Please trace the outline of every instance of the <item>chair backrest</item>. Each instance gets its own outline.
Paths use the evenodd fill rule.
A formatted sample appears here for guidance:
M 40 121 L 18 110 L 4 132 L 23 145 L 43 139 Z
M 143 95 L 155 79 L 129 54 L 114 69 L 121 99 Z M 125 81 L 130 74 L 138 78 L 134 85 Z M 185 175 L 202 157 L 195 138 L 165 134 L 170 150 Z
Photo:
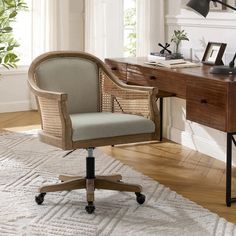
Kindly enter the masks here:
M 61 92 L 68 94 L 68 111 L 70 114 L 79 113 L 95 112 L 99 111 L 99 74 L 98 67 L 95 61 L 88 59 L 90 58 L 76 57 L 62 57 L 58 56 L 44 60 L 38 65 L 35 72 L 36 78 L 36 82 L 39 88 L 50 91 Z

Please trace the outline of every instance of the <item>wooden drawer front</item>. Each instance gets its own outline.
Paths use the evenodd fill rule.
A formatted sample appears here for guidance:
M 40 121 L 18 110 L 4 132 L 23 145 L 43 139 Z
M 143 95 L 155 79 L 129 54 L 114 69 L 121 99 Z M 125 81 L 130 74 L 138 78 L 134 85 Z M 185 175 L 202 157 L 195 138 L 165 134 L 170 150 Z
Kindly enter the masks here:
M 146 86 L 150 85 L 148 78 L 145 77 L 145 75 L 135 73 L 127 71 L 127 83 L 129 84 L 142 85 Z
M 130 84 L 142 85 L 147 86 L 155 86 L 155 83 L 158 78 L 157 72 L 155 70 L 151 71 L 152 70 L 143 67 L 131 65 L 128 65 L 127 68 L 127 82 Z
M 227 118 L 226 109 L 226 105 L 227 97 L 226 88 L 223 87 L 219 89 L 207 88 L 192 86 L 187 86 L 186 110 L 186 115 L 187 119 L 219 130 L 226 131 L 226 123 Z
M 127 82 L 128 84 L 132 84 L 156 87 L 161 90 L 169 93 L 178 95 L 178 97 L 182 97 L 185 98 L 186 94 L 186 83 L 185 78 L 181 77 L 176 78 L 178 75 L 172 73 L 172 74 L 167 71 L 158 71 L 155 69 L 151 70 L 153 69 L 143 67 L 128 65 L 127 68 Z
M 125 63 L 116 62 L 108 59 L 105 60 L 106 63 L 110 68 L 115 75 L 121 80 L 125 82 L 127 82 L 127 64 Z

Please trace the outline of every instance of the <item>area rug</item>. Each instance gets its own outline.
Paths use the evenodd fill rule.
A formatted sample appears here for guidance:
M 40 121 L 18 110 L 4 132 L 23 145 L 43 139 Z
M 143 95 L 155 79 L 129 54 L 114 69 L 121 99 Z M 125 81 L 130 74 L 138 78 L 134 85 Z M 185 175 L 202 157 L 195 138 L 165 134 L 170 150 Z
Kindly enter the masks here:
M 132 235 L 136 236 L 161 235 L 172 235 L 196 235 L 200 236 L 213 235 L 236 235 L 236 229 L 234 224 L 228 222 L 224 219 L 180 195 L 150 178 L 139 173 L 128 166 L 102 153 L 99 149 L 95 149 L 96 163 L 96 174 L 121 173 L 125 181 L 143 185 L 146 201 L 143 206 L 138 204 L 133 193 L 102 190 L 96 190 L 95 195 L 96 212 L 88 215 L 84 208 L 86 204 L 85 190 L 76 190 L 69 192 L 48 193 L 43 204 L 40 206 L 35 203 L 34 198 L 38 187 L 43 183 L 55 183 L 59 174 L 67 174 L 84 175 L 86 150 L 77 150 L 69 155 L 65 156 L 67 152 L 40 142 L 35 132 L 23 133 L 4 132 L 0 134 L 0 236 L 6 236 L 32 236 L 36 235 L 45 236 L 55 235 L 60 236 L 75 236 L 113 235 L 120 236 Z

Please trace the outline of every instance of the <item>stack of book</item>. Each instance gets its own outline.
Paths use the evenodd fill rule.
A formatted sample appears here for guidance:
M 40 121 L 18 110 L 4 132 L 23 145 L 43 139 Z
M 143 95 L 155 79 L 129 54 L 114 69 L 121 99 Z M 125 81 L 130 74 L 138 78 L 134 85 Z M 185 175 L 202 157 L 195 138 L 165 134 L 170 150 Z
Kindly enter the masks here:
M 157 52 L 151 52 L 148 56 L 148 60 L 152 61 L 161 60 L 168 60 L 170 58 L 171 54 L 167 54 L 167 53 L 162 54 Z
M 173 60 L 158 60 L 145 62 L 145 64 L 153 65 L 158 66 L 170 68 L 173 69 L 182 68 L 197 67 L 202 65 L 199 63 L 195 63 L 181 59 L 175 59 Z

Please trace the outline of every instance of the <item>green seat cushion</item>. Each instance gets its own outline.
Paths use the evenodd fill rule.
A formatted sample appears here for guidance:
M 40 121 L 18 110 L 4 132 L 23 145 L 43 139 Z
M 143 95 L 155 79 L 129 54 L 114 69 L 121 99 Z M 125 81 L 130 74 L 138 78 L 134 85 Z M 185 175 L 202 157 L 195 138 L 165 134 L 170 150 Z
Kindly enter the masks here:
M 119 113 L 110 113 L 106 112 L 102 113 L 101 112 L 97 113 L 88 113 L 74 114 L 70 115 L 71 121 L 72 121 L 73 137 L 72 136 L 73 141 L 95 139 L 127 135 L 141 134 L 146 133 L 153 133 L 155 130 L 155 126 L 154 122 L 141 116 Z

